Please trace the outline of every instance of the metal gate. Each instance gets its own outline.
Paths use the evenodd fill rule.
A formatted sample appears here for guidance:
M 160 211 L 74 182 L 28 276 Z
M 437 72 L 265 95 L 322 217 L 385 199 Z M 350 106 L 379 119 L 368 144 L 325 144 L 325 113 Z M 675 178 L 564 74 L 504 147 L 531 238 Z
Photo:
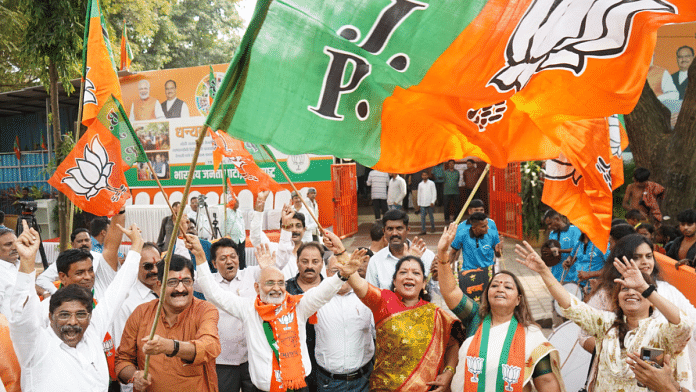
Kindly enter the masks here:
M 516 239 L 522 240 L 523 236 L 522 211 L 522 202 L 519 194 L 521 191 L 521 167 L 520 163 L 509 163 L 505 169 L 498 169 L 491 166 L 489 188 L 490 212 L 491 217 L 496 223 L 498 228 L 499 234 Z
M 358 229 L 357 198 L 357 188 L 356 165 L 352 163 L 350 164 L 333 164 L 331 172 L 333 187 L 334 219 L 334 231 L 341 239 L 357 233 Z

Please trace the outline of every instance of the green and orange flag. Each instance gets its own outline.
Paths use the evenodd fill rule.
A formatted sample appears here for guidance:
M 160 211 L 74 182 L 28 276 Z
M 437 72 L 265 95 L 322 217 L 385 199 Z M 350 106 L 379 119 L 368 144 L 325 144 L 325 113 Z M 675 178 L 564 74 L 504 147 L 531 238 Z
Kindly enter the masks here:
M 134 57 L 132 52 L 131 47 L 128 41 L 127 32 L 127 28 L 125 19 L 124 18 L 123 27 L 121 40 L 120 59 L 120 65 L 119 70 L 129 70 L 132 61 Z
M 558 158 L 561 154 L 575 165 L 595 171 L 592 177 L 603 176 L 596 167 L 596 156 L 574 147 L 595 127 L 574 123 L 632 111 L 644 86 L 659 25 L 696 20 L 696 2 L 689 0 L 508 0 L 469 1 L 445 0 L 434 2 L 403 0 L 362 2 L 305 0 L 259 0 L 250 24 L 220 86 L 205 124 L 246 142 L 268 144 L 287 154 L 316 153 L 354 159 L 362 164 L 386 172 L 413 172 L 452 159 L 476 156 L 500 168 L 509 162 Z M 602 140 L 608 140 L 608 129 L 603 129 Z
M 121 90 L 114 61 L 105 21 L 100 9 L 99 0 L 88 0 L 83 52 L 83 63 L 82 76 L 85 84 L 84 91 L 82 118 L 81 122 L 88 127 L 108 99 L 113 95 L 118 101 L 122 101 Z
M 18 161 L 21 160 L 21 151 L 19 139 L 17 134 L 16 136 L 13 148 L 15 154 Z

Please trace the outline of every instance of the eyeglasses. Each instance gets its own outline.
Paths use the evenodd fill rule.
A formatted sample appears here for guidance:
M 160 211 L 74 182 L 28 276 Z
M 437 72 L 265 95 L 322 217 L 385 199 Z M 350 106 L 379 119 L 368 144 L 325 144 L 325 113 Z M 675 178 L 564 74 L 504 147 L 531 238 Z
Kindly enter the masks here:
M 75 313 L 67 312 L 60 312 L 55 315 L 56 319 L 60 321 L 67 321 L 71 319 L 73 314 L 78 321 L 83 321 L 87 320 L 90 316 L 91 315 L 89 312 L 85 311 L 79 311 Z
M 278 286 L 282 288 L 283 288 L 286 286 L 286 282 L 284 281 L 274 281 L 271 280 L 264 282 L 264 286 L 271 288 L 277 285 Z
M 155 268 L 155 264 L 151 262 L 147 262 L 142 265 L 144 266 L 142 266 L 145 271 L 150 271 L 154 269 Z
M 178 279 L 174 278 L 170 279 L 168 279 L 166 283 L 167 287 L 173 288 L 178 286 L 180 282 L 186 287 L 191 287 L 193 283 L 193 279 L 186 277 L 188 278 Z

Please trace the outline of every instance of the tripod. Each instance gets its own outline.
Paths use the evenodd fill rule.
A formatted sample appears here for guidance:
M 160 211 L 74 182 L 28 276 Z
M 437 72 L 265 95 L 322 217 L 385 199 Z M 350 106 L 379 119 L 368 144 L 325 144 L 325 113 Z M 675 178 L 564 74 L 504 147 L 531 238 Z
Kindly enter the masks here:
M 22 213 L 17 220 L 16 233 L 18 237 L 23 231 L 23 227 L 22 222 L 26 221 L 28 227 L 33 228 L 39 233 L 39 241 L 40 239 L 39 251 L 44 269 L 45 271 L 48 267 L 48 263 L 45 251 L 41 237 L 41 233 L 40 228 L 36 219 L 35 215 L 31 212 L 22 211 Z
M 216 216 L 216 213 L 212 213 L 213 217 L 212 224 L 213 231 L 212 238 L 218 238 L 218 237 L 222 238 L 222 236 L 219 226 L 218 228 L 218 223 L 219 223 Z M 207 205 L 206 207 L 206 214 L 207 212 Z

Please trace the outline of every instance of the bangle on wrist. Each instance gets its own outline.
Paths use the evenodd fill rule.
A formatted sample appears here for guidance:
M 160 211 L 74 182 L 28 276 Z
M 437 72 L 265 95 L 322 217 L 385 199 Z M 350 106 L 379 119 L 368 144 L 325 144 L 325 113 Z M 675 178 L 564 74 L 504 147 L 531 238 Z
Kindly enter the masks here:
M 173 357 L 178 353 L 180 346 L 179 341 L 175 340 L 173 340 L 174 344 L 174 348 L 171 354 L 166 354 L 167 357 Z
M 335 253 L 334 256 L 338 256 L 343 255 L 346 251 L 345 247 L 344 250 L 338 253 Z
M 453 367 L 448 365 L 444 367 L 443 372 L 444 374 L 444 372 L 450 370 L 453 375 L 456 374 L 456 369 Z

